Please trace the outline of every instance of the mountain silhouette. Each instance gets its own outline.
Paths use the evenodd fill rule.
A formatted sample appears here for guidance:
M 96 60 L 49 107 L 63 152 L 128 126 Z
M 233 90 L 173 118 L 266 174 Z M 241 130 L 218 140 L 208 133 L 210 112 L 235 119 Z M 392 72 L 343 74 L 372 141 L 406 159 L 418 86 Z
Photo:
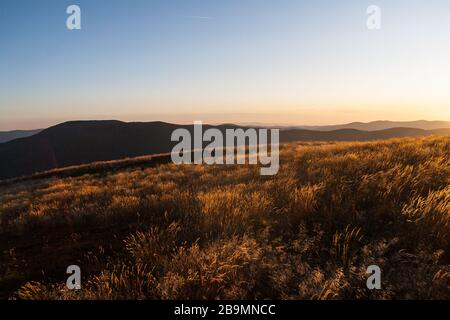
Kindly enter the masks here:
M 446 121 L 432 121 L 420 120 L 418 121 L 406 121 L 402 122 L 396 121 L 375 121 L 366 123 L 360 122 L 354 122 L 346 124 L 336 125 L 314 126 L 295 126 L 290 128 L 305 129 L 319 131 L 331 131 L 343 129 L 353 129 L 365 131 L 377 131 L 390 129 L 397 128 L 413 128 L 427 130 L 446 129 L 450 129 L 450 122 Z
M 100 161 L 115 160 L 155 154 L 169 153 L 177 142 L 171 142 L 171 134 L 175 129 L 183 128 L 193 132 L 193 125 L 179 125 L 161 122 L 129 123 L 112 120 L 106 121 L 76 121 L 66 122 L 46 129 L 34 135 L 0 144 L 0 179 L 18 177 L 52 169 L 84 164 Z M 288 129 L 280 131 L 280 142 L 305 141 L 361 141 L 410 136 L 423 136 L 433 134 L 450 134 L 450 129 L 434 130 L 430 131 L 412 128 L 394 128 L 392 129 L 371 132 L 351 129 L 328 131 L 318 131 L 299 129 Z M 230 124 L 214 126 L 224 133 L 227 128 L 235 129 L 240 127 Z M 204 125 L 202 130 L 207 130 L 213 126 Z

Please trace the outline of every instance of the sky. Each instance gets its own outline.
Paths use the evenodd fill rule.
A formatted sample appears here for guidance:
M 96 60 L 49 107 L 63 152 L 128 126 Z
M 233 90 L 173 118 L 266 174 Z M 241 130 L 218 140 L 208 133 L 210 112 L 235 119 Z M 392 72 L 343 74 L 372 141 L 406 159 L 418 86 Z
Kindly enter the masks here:
M 0 130 L 41 128 L 69 120 L 86 119 L 117 119 L 127 121 L 143 121 L 160 120 L 187 124 L 196 120 L 212 123 L 226 122 L 313 125 L 380 120 L 450 120 L 450 2 L 446 0 L 319 0 L 311 1 L 289 0 L 129 0 L 0 0 Z M 74 3 L 81 8 L 81 30 L 68 30 L 66 8 Z M 368 5 L 378 5 L 381 10 L 381 30 L 369 30 L 366 25 Z

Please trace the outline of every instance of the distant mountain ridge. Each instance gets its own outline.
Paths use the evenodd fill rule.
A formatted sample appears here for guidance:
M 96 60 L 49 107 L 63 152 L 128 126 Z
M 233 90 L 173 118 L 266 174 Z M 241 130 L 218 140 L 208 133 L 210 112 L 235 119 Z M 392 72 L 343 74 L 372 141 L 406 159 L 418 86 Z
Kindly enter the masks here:
M 11 141 L 16 139 L 28 137 L 36 134 L 43 130 L 44 129 L 37 129 L 33 130 L 22 130 L 4 131 L 0 131 L 0 143 L 3 143 Z
M 84 164 L 100 161 L 116 160 L 154 154 L 169 153 L 177 142 L 171 142 L 171 133 L 178 128 L 184 128 L 193 133 L 193 125 L 179 125 L 162 122 L 132 123 L 111 120 L 107 121 L 78 121 L 66 122 L 46 129 L 34 135 L 0 144 L 0 179 L 23 176 L 52 169 Z M 305 141 L 362 141 L 411 136 L 424 136 L 434 134 L 450 134 L 450 129 L 427 130 L 412 128 L 391 128 L 386 130 L 372 131 L 364 131 L 353 129 L 343 129 L 331 131 L 317 131 L 301 129 L 285 129 L 280 132 L 280 142 Z M 249 128 L 229 124 L 216 126 L 204 125 L 204 130 L 213 127 L 217 128 L 223 132 L 227 129 Z
M 375 121 L 366 123 L 360 122 L 354 122 L 346 124 L 336 125 L 314 126 L 294 126 L 289 128 L 297 128 L 320 131 L 331 131 L 343 129 L 353 129 L 365 131 L 376 131 L 389 129 L 396 128 L 413 128 L 425 130 L 447 129 L 450 128 L 450 121 L 432 121 L 420 120 L 418 121 L 410 121 L 406 122 L 392 121 Z
M 294 125 L 290 126 L 259 123 L 245 123 L 239 124 L 239 126 L 248 127 L 275 127 L 283 129 L 281 130 L 302 129 L 320 131 L 331 131 L 345 129 L 353 129 L 365 131 L 376 131 L 402 127 L 403 128 L 413 128 L 427 130 L 446 129 L 450 128 L 450 121 L 431 121 L 423 120 L 403 122 L 396 121 L 378 120 L 380 121 L 364 122 L 354 122 L 345 124 L 333 125 L 317 125 L 313 126 L 301 125 Z M 0 143 L 8 142 L 17 139 L 31 136 L 40 132 L 45 129 L 36 129 L 34 130 L 22 130 L 0 131 Z

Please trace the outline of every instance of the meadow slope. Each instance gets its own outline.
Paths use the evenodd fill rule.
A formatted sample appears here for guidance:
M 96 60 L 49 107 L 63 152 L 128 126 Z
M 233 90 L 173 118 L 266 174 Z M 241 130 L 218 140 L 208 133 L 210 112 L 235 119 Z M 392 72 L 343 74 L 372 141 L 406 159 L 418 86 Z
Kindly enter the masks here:
M 441 137 L 407 138 L 371 142 L 295 143 L 283 145 L 281 149 L 281 167 L 277 176 L 262 177 L 257 166 L 196 166 L 134 162 L 109 163 L 107 170 L 85 170 L 83 174 L 70 176 L 56 175 L 0 185 L 0 297 L 19 299 L 385 299 L 450 299 L 450 136 Z M 65 288 L 66 267 L 73 264 L 80 265 L 83 274 L 82 291 L 70 291 Z M 382 290 L 369 291 L 366 287 L 366 268 L 374 263 L 382 269 Z

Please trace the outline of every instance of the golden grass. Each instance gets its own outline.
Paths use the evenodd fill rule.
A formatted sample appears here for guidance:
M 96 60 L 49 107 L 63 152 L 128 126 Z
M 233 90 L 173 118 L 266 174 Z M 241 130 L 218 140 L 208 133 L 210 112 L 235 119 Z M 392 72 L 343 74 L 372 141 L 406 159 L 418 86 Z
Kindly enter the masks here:
M 70 175 L 63 170 L 31 180 L 20 180 L 0 186 L 0 292 L 2 298 L 37 299 L 392 299 L 450 299 L 450 136 L 358 143 L 298 143 L 281 146 L 281 171 L 274 177 L 261 177 L 256 166 L 205 166 L 162 164 L 155 166 L 142 166 L 142 159 L 106 163 L 106 168 L 98 164 L 93 167 L 70 168 Z M 76 292 L 65 289 L 65 268 L 73 263 L 81 266 L 83 278 L 82 290 Z M 382 291 L 366 290 L 366 268 L 374 263 L 382 268 Z

